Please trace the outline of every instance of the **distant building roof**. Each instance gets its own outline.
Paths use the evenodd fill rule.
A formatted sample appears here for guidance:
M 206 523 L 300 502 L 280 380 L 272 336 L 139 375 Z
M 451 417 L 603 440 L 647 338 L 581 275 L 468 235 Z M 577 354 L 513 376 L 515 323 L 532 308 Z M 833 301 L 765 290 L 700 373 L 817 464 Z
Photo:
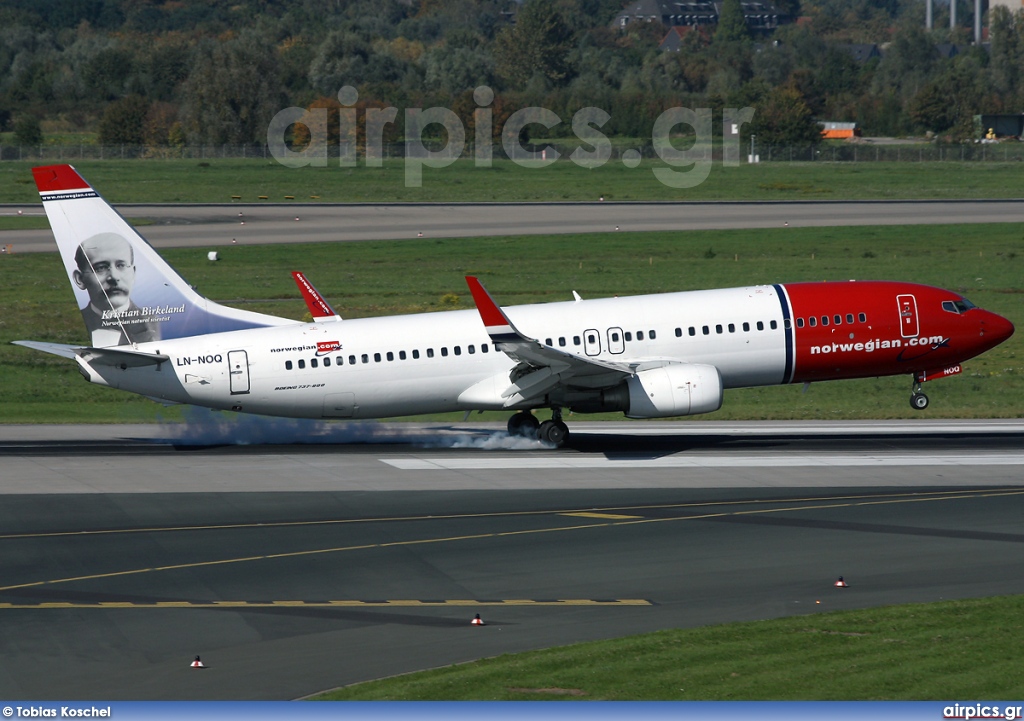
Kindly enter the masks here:
M 850 54 L 855 61 L 862 64 L 873 58 L 877 58 L 881 56 L 881 52 L 877 44 L 842 44 L 835 47 Z
M 681 48 L 683 37 L 689 32 L 694 29 L 693 26 L 672 26 L 659 46 L 659 50 L 670 52 L 678 52 Z
M 818 121 L 818 125 L 822 126 L 821 134 L 824 139 L 844 139 L 861 136 L 861 132 L 856 126 L 855 122 Z
M 717 25 L 720 16 L 723 0 L 697 0 L 693 1 L 673 0 L 632 0 L 614 20 L 614 26 L 623 29 L 633 22 L 658 22 L 667 27 L 675 27 L 709 25 Z M 782 12 L 769 0 L 741 0 L 741 5 L 748 28 L 755 31 L 764 31 L 773 29 L 779 25 L 791 21 L 790 17 Z

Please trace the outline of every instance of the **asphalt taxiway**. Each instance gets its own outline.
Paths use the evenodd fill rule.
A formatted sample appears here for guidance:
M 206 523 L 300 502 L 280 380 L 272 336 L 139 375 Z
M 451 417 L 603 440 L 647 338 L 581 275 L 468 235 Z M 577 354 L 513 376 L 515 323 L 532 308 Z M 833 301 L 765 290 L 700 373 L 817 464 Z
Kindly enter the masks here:
M 0 696 L 40 699 L 282 699 L 348 683 L 510 652 L 663 629 L 886 604 L 1024 592 L 1020 566 L 1024 501 L 1024 424 L 1018 421 L 837 423 L 664 423 L 574 424 L 571 445 L 558 451 L 510 439 L 490 425 L 320 424 L 270 421 L 231 430 L 198 418 L 190 427 L 130 426 L 0 427 Z M 233 445 L 227 439 L 256 439 L 262 423 L 279 445 Z M 209 669 L 195 672 L 188 665 L 198 653 Z M 844 590 L 831 585 L 840 574 L 851 584 Z M 488 625 L 469 625 L 478 612 Z
M 242 244 L 337 242 L 395 239 L 467 237 L 519 234 L 546 234 L 794 227 L 1020 222 L 1024 221 L 1024 199 L 1006 200 L 739 202 L 652 202 L 481 203 L 277 204 L 123 204 L 116 207 L 125 217 L 149 219 L 153 224 L 140 228 L 142 235 L 157 248 L 182 247 L 212 247 Z M 48 252 L 56 250 L 49 229 L 3 232 L 2 242 L 12 244 L 14 252 Z M 0 207 L 0 214 L 43 215 L 42 204 Z

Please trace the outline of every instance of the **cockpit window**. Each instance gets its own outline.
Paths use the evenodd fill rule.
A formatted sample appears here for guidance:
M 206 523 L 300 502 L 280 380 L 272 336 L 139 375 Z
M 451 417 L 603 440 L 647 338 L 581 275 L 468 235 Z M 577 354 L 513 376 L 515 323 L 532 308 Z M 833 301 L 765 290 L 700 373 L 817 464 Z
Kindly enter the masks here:
M 964 313 L 968 310 L 977 307 L 967 299 L 962 298 L 955 301 L 943 301 L 942 306 L 943 310 L 953 313 L 960 314 Z

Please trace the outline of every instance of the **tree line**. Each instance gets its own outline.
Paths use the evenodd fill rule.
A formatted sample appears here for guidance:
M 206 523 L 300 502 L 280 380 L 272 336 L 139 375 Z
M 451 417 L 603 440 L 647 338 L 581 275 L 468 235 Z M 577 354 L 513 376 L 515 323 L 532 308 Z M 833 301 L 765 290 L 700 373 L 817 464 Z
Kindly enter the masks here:
M 817 120 L 854 121 L 869 135 L 907 135 L 931 131 L 955 141 L 970 136 L 975 113 L 1024 112 L 1024 15 L 998 6 L 985 15 L 991 29 L 987 48 L 968 45 L 972 3 L 956 0 L 964 28 L 946 30 L 940 5 L 933 33 L 924 32 L 924 0 L 785 0 L 778 3 L 801 20 L 753 37 L 737 14 L 740 0 L 726 0 L 719 25 L 685 32 L 678 53 L 658 50 L 667 29 L 657 22 L 631 23 L 623 30 L 612 26 L 622 1 L 616 0 L 405 0 L 48 0 L 6 0 L 0 11 L 0 130 L 14 131 L 18 143 L 40 144 L 43 130 L 96 132 L 97 143 L 162 146 L 264 143 L 269 119 L 287 106 L 340 108 L 336 93 L 345 85 L 358 89 L 357 109 L 399 107 L 385 139 L 401 140 L 403 108 L 449 107 L 472 125 L 475 87 L 492 87 L 495 128 L 515 109 L 531 106 L 549 108 L 565 121 L 582 107 L 597 106 L 612 116 L 601 131 L 610 136 L 649 139 L 654 120 L 669 107 L 710 108 L 755 107 L 752 131 L 769 144 L 817 141 Z M 849 50 L 853 43 L 874 43 L 884 48 L 884 55 L 860 63 Z M 529 126 L 545 138 L 573 132 L 565 122 L 552 130 Z M 957 43 L 962 52 L 950 58 L 938 52 L 940 43 Z

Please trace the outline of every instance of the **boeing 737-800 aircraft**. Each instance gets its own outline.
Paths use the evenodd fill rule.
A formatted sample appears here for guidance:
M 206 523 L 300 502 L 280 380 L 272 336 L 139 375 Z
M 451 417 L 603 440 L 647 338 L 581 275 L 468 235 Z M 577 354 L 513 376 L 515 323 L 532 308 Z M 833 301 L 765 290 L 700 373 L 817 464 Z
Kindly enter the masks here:
M 561 412 L 622 412 L 631 418 L 662 418 L 713 412 L 722 406 L 724 389 L 901 374 L 913 376 L 912 406 L 920 410 L 929 404 L 919 385 L 926 381 L 960 372 L 961 363 L 1007 340 L 1015 329 L 1007 319 L 976 307 L 957 293 L 923 285 L 885 281 L 794 283 L 564 302 L 501 308 L 475 277 L 466 277 L 477 310 L 342 320 L 299 272 L 294 275 L 315 320 L 307 323 L 225 307 L 199 296 L 119 214 L 68 165 L 34 168 L 35 181 L 91 339 L 80 346 L 18 340 L 20 345 L 74 359 L 87 380 L 167 402 L 277 416 L 362 419 L 465 410 L 510 410 L 509 430 L 561 446 L 569 435 Z M 540 424 L 531 411 L 549 407 L 553 418 Z

